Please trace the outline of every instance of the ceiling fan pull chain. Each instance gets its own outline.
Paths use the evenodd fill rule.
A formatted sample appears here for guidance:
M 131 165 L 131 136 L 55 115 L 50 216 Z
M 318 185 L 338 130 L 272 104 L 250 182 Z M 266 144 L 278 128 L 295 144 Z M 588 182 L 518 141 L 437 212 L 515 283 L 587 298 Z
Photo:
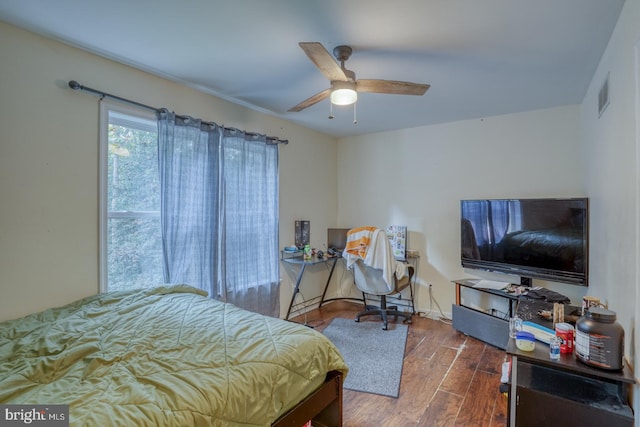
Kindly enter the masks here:
M 356 104 L 358 103 L 354 103 L 353 105 L 354 117 L 353 124 L 356 125 L 357 125 L 356 108 Z
M 334 117 L 332 109 L 333 109 L 333 103 L 330 102 L 330 113 L 328 118 L 331 119 L 335 118 Z

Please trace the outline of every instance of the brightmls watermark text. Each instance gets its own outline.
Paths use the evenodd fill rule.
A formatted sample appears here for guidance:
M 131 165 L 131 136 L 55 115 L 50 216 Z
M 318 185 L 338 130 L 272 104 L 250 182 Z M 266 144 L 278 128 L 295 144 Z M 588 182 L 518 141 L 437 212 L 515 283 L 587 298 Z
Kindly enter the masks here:
M 28 426 L 49 427 L 69 427 L 69 405 L 0 405 L 0 427 Z

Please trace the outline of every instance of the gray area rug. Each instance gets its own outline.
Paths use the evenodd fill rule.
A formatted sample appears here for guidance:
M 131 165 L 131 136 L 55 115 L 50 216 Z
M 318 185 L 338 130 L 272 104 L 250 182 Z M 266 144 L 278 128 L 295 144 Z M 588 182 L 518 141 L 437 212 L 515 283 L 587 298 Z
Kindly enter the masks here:
M 398 398 L 408 328 L 406 324 L 390 322 L 388 331 L 382 330 L 382 322 L 366 321 L 356 322 L 352 319 L 334 318 L 323 332 L 334 344 L 342 354 L 349 368 L 349 372 L 344 383 L 346 389 L 394 397 Z

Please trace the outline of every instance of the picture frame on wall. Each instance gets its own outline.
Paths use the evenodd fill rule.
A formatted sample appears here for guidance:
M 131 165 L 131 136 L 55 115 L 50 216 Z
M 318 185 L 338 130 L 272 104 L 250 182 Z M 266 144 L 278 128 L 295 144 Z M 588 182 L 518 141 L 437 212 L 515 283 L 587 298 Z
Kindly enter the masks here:
M 386 234 L 390 241 L 394 257 L 398 260 L 406 260 L 407 240 L 407 227 L 400 225 L 391 225 L 386 227 Z
M 305 245 L 310 245 L 310 220 L 295 220 L 295 244 L 298 249 L 303 249 Z

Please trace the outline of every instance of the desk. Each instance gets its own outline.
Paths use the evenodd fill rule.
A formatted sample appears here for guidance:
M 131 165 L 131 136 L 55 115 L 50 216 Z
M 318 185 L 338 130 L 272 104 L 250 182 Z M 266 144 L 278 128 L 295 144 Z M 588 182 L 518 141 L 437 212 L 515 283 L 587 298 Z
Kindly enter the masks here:
M 322 258 L 314 257 L 305 260 L 302 255 L 289 256 L 285 256 L 284 251 L 280 261 L 301 266 L 298 274 L 289 306 L 286 315 L 285 320 L 289 320 L 290 315 L 294 304 L 296 295 L 299 293 L 299 289 L 306 267 L 310 265 L 325 264 L 330 265 L 330 271 L 322 296 L 311 298 L 312 303 L 304 304 L 298 309 L 306 308 L 312 304 L 314 300 L 320 298 L 320 305 L 322 305 L 323 300 L 330 282 L 337 262 L 340 257 Z
M 320 258 L 314 256 L 310 259 L 305 260 L 300 252 L 287 253 L 283 250 L 281 256 L 281 261 L 291 264 L 299 265 L 300 269 L 294 286 L 293 293 L 287 312 L 285 320 L 289 320 L 293 307 L 296 306 L 295 301 L 295 296 L 299 293 L 299 289 L 306 267 L 310 265 L 322 264 L 326 264 L 330 265 L 330 272 L 325 285 L 322 295 L 312 298 L 305 304 L 297 304 L 301 306 L 297 310 L 303 309 L 312 306 L 318 300 L 318 308 L 321 308 L 324 303 L 336 300 L 350 300 L 360 302 L 366 305 L 366 300 L 363 292 L 363 298 L 347 297 L 341 297 L 326 299 L 325 298 L 337 261 L 342 258 L 341 256 Z M 408 305 L 397 301 L 393 301 L 398 305 L 410 307 L 412 311 L 412 315 L 416 313 L 414 305 L 414 290 L 418 268 L 419 256 L 413 256 L 404 261 L 414 267 L 414 273 L 410 287 L 410 301 Z

